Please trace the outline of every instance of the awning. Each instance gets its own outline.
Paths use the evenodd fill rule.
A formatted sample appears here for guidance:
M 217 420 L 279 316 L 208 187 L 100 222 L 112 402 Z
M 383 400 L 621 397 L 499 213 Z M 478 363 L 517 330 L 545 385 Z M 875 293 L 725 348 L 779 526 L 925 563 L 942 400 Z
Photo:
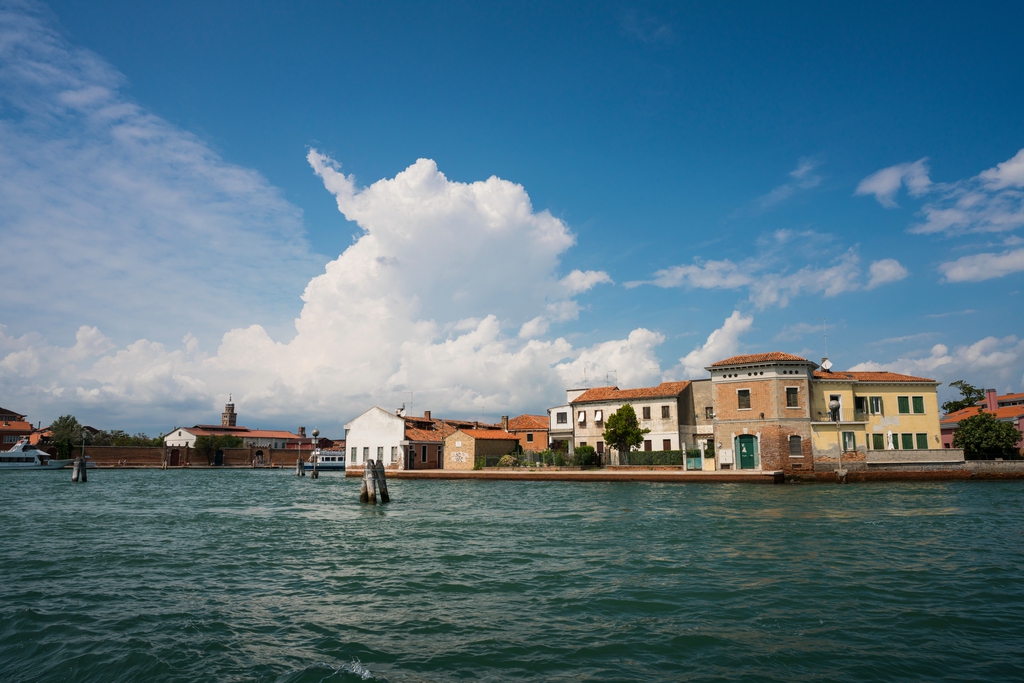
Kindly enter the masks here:
M 586 419 L 585 411 L 580 411 L 578 418 L 578 422 L 581 423 L 585 423 Z

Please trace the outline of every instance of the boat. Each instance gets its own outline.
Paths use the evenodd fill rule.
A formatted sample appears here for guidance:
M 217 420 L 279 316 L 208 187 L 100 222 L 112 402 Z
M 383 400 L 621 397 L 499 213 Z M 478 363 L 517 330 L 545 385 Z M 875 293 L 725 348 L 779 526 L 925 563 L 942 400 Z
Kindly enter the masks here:
M 334 451 L 315 449 L 303 466 L 308 471 L 315 469 L 319 472 L 339 471 L 345 472 L 345 451 Z
M 0 452 L 0 470 L 24 470 L 61 469 L 69 466 L 75 461 L 71 459 L 51 459 L 49 454 L 28 443 L 27 439 L 22 439 L 13 447 L 9 450 Z

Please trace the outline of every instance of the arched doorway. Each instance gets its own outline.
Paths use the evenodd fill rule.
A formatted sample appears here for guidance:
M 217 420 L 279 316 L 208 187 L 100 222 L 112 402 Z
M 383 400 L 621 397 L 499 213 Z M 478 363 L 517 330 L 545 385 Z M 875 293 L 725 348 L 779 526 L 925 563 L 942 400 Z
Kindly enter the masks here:
M 169 467 L 176 467 L 180 465 L 180 453 L 179 449 L 175 448 L 170 451 Z
M 739 469 L 757 469 L 760 464 L 759 460 L 758 441 L 756 437 L 752 435 L 741 435 L 736 437 L 736 441 L 735 446 L 739 465 Z
M 263 458 L 264 454 L 262 450 L 257 450 L 255 454 L 255 462 L 257 466 L 263 466 Z

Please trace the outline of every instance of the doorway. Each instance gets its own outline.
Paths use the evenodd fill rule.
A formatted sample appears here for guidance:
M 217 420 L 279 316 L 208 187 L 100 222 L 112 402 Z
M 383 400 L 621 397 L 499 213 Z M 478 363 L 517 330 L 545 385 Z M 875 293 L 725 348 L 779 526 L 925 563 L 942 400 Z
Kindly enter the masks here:
M 759 465 L 758 441 L 756 437 L 752 435 L 741 435 L 736 438 L 736 450 L 738 457 L 740 469 L 756 469 Z

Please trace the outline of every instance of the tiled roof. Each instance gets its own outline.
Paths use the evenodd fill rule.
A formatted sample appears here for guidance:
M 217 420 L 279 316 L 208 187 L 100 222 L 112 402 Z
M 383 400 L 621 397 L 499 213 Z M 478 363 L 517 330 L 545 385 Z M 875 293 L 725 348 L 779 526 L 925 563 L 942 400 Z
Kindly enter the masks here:
M 31 423 L 22 421 L 13 421 L 5 423 L 0 422 L 0 431 L 32 432 L 34 429 Z
M 11 415 L 23 418 L 26 415 L 0 407 L 0 415 Z
M 1010 420 L 1024 416 L 1024 406 L 1019 405 L 1015 406 L 1006 406 L 998 408 L 994 410 L 983 409 L 983 412 L 993 415 L 996 419 L 1005 420 Z M 945 426 L 951 426 L 962 420 L 978 414 L 979 406 L 971 406 L 951 413 L 942 418 L 941 424 Z
M 776 351 L 767 353 L 739 355 L 712 363 L 711 367 L 746 364 L 782 361 L 810 362 L 803 358 L 790 354 Z
M 405 430 L 405 438 L 410 441 L 419 442 L 439 442 L 456 430 L 452 425 L 445 423 L 444 424 L 438 423 L 435 429 L 425 429 L 410 427 L 407 426 Z
M 881 382 L 908 383 L 934 383 L 936 380 L 889 372 L 868 371 L 836 372 L 824 372 L 819 370 L 812 373 L 816 379 L 830 379 L 842 381 Z
M 478 440 L 508 440 L 519 441 L 516 436 L 508 432 L 501 430 L 473 429 L 463 429 L 462 432 Z
M 1014 394 L 998 395 L 996 396 L 997 401 L 1024 400 L 1024 393 L 1018 393 Z
M 265 438 L 288 439 L 299 439 L 298 435 L 284 430 L 263 430 L 234 427 L 222 427 L 218 425 L 198 425 L 194 427 L 183 427 L 173 430 L 167 436 L 178 430 L 187 431 L 196 436 L 237 436 L 241 438 Z
M 515 430 L 546 430 L 549 426 L 549 419 L 547 416 L 523 414 L 510 419 L 508 423 L 510 431 Z
M 615 386 L 607 387 L 598 387 L 589 389 L 572 401 L 571 404 L 601 401 L 614 401 L 645 398 L 675 397 L 682 393 L 691 382 L 682 380 L 681 382 L 664 382 L 655 387 L 651 387 L 623 390 Z

